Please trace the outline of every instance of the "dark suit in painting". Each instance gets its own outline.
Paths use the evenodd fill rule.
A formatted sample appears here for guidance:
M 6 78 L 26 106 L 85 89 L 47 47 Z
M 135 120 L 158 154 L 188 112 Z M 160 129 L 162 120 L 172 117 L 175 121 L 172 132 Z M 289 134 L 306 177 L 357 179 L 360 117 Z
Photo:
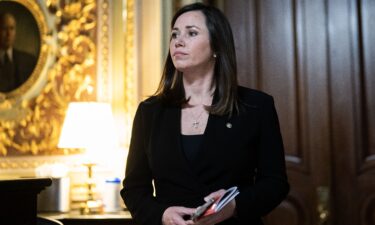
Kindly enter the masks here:
M 211 192 L 235 186 L 239 187 L 240 193 L 236 198 L 236 216 L 219 224 L 234 225 L 240 224 L 253 225 L 262 224 L 261 217 L 269 212 L 279 204 L 285 197 L 289 190 L 285 169 L 284 150 L 277 115 L 272 97 L 261 92 L 250 89 L 239 87 L 238 95 L 240 104 L 239 111 L 231 117 L 210 115 L 198 155 L 193 161 L 187 161 L 181 146 L 181 107 L 164 105 L 155 97 L 151 97 L 140 104 L 135 117 L 123 188 L 121 194 L 135 221 L 140 224 L 155 225 L 160 225 L 163 212 L 170 206 L 196 207 L 203 203 L 203 198 Z M 217 101 L 215 93 L 213 102 Z M 155 190 L 154 194 L 153 181 Z
M 28 53 L 15 49 L 13 49 L 13 59 L 4 59 L 0 64 L 0 92 L 9 92 L 16 89 L 24 83 L 25 83 L 32 73 L 34 68 L 36 64 L 36 57 Z

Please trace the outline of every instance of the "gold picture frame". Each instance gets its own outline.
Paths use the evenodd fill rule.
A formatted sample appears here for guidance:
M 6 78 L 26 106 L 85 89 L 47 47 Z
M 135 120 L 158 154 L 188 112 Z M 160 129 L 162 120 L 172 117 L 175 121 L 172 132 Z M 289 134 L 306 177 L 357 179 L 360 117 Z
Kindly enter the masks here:
M 71 150 L 62 150 L 56 148 L 67 104 L 71 101 L 87 101 L 96 100 L 96 0 L 88 0 L 63 2 L 58 0 L 52 1 L 16 0 L 10 1 L 1 0 L 0 3 L 17 4 L 28 9 L 35 19 L 40 35 L 40 50 L 38 60 L 33 72 L 28 80 L 18 88 L 8 93 L 0 93 L 0 157 L 13 156 L 56 155 L 72 154 Z

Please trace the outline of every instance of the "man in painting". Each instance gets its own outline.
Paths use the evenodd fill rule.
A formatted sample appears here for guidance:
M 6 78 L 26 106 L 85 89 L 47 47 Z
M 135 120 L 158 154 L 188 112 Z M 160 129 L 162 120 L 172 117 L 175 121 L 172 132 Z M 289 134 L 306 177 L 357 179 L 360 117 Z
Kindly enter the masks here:
M 13 14 L 6 12 L 8 13 L 0 13 L 0 92 L 9 92 L 16 89 L 21 85 L 28 79 L 32 72 L 36 64 L 36 57 L 30 54 L 20 50 L 14 48 L 14 45 L 16 37 L 16 20 Z

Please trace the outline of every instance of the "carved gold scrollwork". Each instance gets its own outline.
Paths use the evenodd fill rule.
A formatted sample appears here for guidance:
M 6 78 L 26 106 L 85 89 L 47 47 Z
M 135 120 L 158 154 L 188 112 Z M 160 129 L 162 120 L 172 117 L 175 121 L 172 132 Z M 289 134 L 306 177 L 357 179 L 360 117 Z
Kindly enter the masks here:
M 42 47 L 41 51 L 47 52 L 45 55 L 46 59 L 39 58 L 38 63 L 44 63 L 38 73 L 45 74 L 38 77 L 39 81 L 34 82 L 26 91 L 13 96 L 0 95 L 0 155 L 24 155 L 47 154 L 64 154 L 72 152 L 62 152 L 56 148 L 61 127 L 67 105 L 71 101 L 80 101 L 95 100 L 96 70 L 96 0 L 49 0 L 39 4 L 32 0 L 20 0 L 16 2 L 26 6 L 44 27 L 52 23 L 52 27 L 45 32 L 41 30 Z M 3 116 L 8 114 L 12 116 Z

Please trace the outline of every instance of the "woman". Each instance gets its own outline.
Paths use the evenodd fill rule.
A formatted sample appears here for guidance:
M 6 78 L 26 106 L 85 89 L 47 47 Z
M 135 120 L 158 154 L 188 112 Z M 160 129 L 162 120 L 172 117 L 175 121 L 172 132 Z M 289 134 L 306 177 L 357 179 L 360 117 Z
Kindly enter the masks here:
M 261 92 L 237 86 L 235 53 L 233 37 L 229 23 L 221 12 L 213 7 L 195 3 L 181 8 L 173 17 L 169 54 L 166 61 L 160 85 L 155 95 L 140 104 L 135 117 L 125 177 L 121 194 L 135 221 L 139 224 L 155 225 L 190 224 L 262 224 L 261 218 L 277 206 L 285 197 L 289 190 L 285 168 L 283 146 L 277 117 L 272 97 Z M 224 190 L 236 185 L 241 193 L 219 212 L 193 221 L 189 216 L 206 200 L 220 197 Z

